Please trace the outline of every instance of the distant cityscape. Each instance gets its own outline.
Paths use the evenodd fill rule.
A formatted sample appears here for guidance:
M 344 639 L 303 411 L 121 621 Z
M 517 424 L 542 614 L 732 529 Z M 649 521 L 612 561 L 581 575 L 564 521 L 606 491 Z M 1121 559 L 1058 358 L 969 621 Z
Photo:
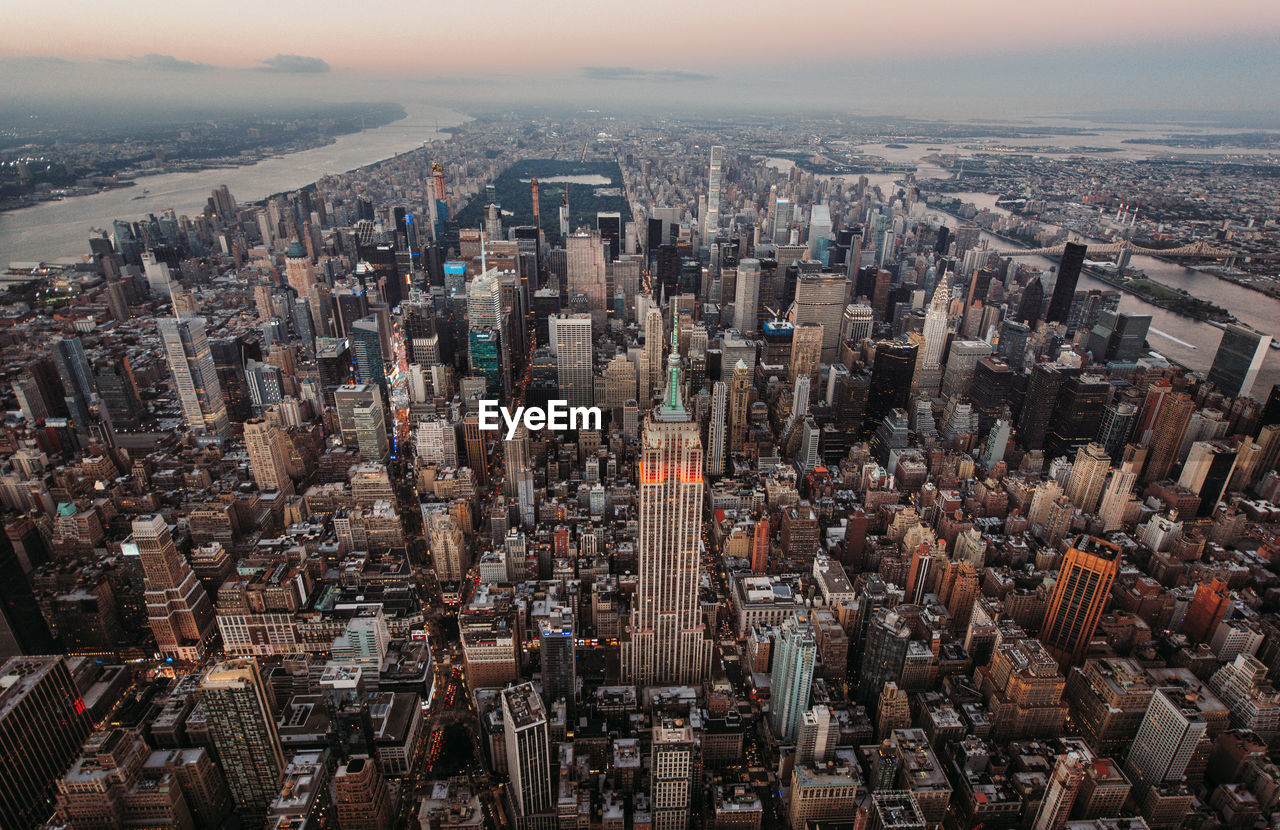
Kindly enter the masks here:
M 8 263 L 0 312 L 5 424 L 0 471 L 0 828 L 340 828 L 947 830 L 1210 830 L 1277 826 L 1280 789 L 1280 346 L 1280 188 L 1273 134 L 1171 129 L 1149 138 L 1092 128 L 823 117 L 691 118 L 528 112 L 480 115 L 401 154 L 253 202 L 214 184 L 202 211 L 181 213 L 158 203 L 86 233 L 84 255 Z M 249 162 L 400 120 L 400 105 L 353 105 L 261 123 L 205 125 L 174 152 L 173 125 L 142 136 L 64 134 L 0 168 L 7 208 L 117 185 L 100 178 Z M 547 407 L 552 400 L 601 410 L 601 428 L 483 430 L 482 406 Z

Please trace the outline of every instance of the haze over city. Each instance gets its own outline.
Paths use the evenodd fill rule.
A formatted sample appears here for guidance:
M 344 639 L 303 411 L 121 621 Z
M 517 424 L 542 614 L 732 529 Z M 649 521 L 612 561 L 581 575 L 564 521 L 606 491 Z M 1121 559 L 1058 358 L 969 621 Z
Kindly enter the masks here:
M 774 830 L 1280 830 L 1280 52 L 1280 7 L 1273 2 L 676 3 L 410 3 L 69 3 L 6 8 L 0 64 L 0 830 Z

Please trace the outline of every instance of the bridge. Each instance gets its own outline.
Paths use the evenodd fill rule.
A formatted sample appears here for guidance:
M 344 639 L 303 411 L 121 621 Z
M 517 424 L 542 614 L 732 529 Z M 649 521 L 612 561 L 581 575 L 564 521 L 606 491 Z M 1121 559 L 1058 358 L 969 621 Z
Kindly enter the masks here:
M 1136 245 L 1127 240 L 1114 243 L 1100 244 L 1088 244 L 1088 254 L 1117 256 L 1127 250 L 1129 253 L 1171 258 L 1190 258 L 1227 259 L 1244 255 L 1240 251 L 1213 247 L 1207 240 L 1201 240 L 1191 244 L 1172 248 L 1150 248 Z M 1061 256 L 1065 248 L 1065 243 L 1053 247 L 1025 248 L 995 251 L 1001 256 L 1012 257 L 1032 255 Z M 1271 258 L 1269 254 L 1253 258 Z

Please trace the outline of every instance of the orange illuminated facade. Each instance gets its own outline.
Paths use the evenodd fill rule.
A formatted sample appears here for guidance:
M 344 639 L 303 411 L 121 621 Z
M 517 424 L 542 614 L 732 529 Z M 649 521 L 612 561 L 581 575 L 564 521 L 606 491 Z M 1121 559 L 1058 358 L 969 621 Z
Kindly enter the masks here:
M 1066 554 L 1049 605 L 1040 639 L 1061 666 L 1078 661 L 1088 647 L 1107 602 L 1111 586 L 1119 570 L 1120 552 L 1118 547 L 1095 537 L 1080 536 Z

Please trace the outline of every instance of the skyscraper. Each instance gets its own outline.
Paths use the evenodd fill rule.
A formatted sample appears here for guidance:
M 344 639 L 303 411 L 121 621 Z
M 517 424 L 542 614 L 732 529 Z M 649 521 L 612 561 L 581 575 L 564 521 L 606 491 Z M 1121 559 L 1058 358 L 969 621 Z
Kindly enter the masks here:
M 1058 756 L 1053 769 L 1049 783 L 1032 826 L 1032 830 L 1062 830 L 1070 818 L 1073 805 L 1085 777 L 1086 765 L 1085 760 L 1079 752 L 1071 751 Z
M 1249 396 L 1267 353 L 1272 338 L 1243 324 L 1231 323 L 1226 326 L 1208 374 L 1208 380 L 1224 394 L 1231 396 Z
M 673 328 L 667 387 L 663 400 L 645 422 L 640 451 L 638 508 L 639 514 L 639 572 L 628 637 L 622 641 L 623 676 L 640 686 L 699 683 L 708 669 L 712 644 L 705 634 L 698 600 L 703 490 L 703 450 L 697 424 L 691 418 L 682 401 L 678 331 Z
M 1197 515 L 1203 518 L 1211 515 L 1225 492 L 1238 458 L 1238 451 L 1227 441 L 1194 441 L 1182 470 L 1178 483 L 1200 497 L 1200 503 Z
M 208 434 L 224 439 L 230 433 L 230 424 L 222 391 L 205 331 L 204 319 L 199 317 L 177 319 L 164 317 L 157 321 L 180 401 L 189 429 L 199 434 Z
M 730 452 L 740 452 L 744 446 L 747 429 L 747 417 L 751 403 L 752 371 L 743 360 L 739 360 L 733 369 L 729 389 L 729 442 L 728 447 Z
M 883 686 L 888 682 L 900 682 L 912 632 L 906 623 L 896 612 L 886 608 L 878 608 L 872 614 L 867 628 L 858 691 L 858 700 L 866 706 L 878 701 Z
M 785 621 L 779 631 L 774 648 L 771 688 L 773 725 L 775 733 L 780 741 L 789 742 L 796 739 L 805 711 L 808 707 L 817 651 L 815 633 L 808 617 L 797 613 Z
M 905 409 L 909 402 L 918 348 L 915 344 L 896 341 L 880 341 L 876 346 L 865 422 L 866 428 L 875 428 L 893 409 Z
M 60 656 L 22 656 L 9 659 L 0 668 L 0 743 L 4 751 L 0 753 L 0 826 L 7 828 L 39 827 L 52 813 L 51 795 L 56 781 L 76 757 L 91 728 L 91 720 L 64 658 Z
M 339 766 L 334 775 L 335 810 L 338 826 L 343 830 L 390 830 L 393 819 L 388 788 L 373 759 L 366 755 L 354 755 L 347 759 L 346 763 Z
M 710 240 L 715 237 L 719 229 L 721 196 L 723 147 L 719 145 L 713 145 L 710 149 L 707 206 L 707 211 L 703 222 L 702 235 L 704 239 Z
M 607 313 L 607 297 L 605 249 L 599 230 L 570 234 L 565 240 L 566 274 L 567 289 L 571 298 L 576 294 L 586 297 L 586 306 L 594 331 L 601 332 L 605 328 Z
M 1103 491 L 1110 466 L 1110 457 L 1100 443 L 1091 443 L 1078 449 L 1065 490 L 1065 495 L 1075 507 L 1084 512 L 1093 514 Z
M 254 418 L 245 422 L 244 435 L 252 475 L 256 484 L 261 491 L 277 490 L 288 493 L 292 492 L 292 482 L 288 475 L 278 430 L 274 426 L 261 418 Z
M 1070 311 L 1087 248 L 1085 245 L 1067 242 L 1059 264 L 1057 277 L 1045 319 L 1049 323 L 1066 323 L 1070 315 Z
M 804 324 L 794 328 L 791 349 L 791 356 L 788 376 L 793 385 L 799 376 L 804 375 L 814 382 L 818 379 L 822 352 L 823 328 L 820 324 Z
M 515 501 L 521 524 L 531 528 L 536 521 L 534 483 L 529 434 L 527 428 L 521 422 L 512 438 L 503 440 L 504 460 L 504 486 L 507 496 Z
M 1066 553 L 1049 604 L 1040 639 L 1061 665 L 1075 662 L 1083 655 L 1093 635 L 1108 600 L 1110 588 L 1118 572 L 1121 559 L 1119 548 L 1107 541 L 1081 535 Z
M 359 383 L 374 384 L 385 394 L 387 390 L 387 385 L 378 319 L 374 314 L 352 322 L 348 333 L 351 343 L 353 364 L 356 378 Z
M 1045 444 L 1045 458 L 1049 459 L 1074 453 L 1077 449 L 1091 442 L 1096 438 L 1103 411 L 1111 393 L 1111 384 L 1102 375 L 1085 374 L 1069 377 L 1062 386 L 1050 421 Z
M 1147 482 L 1161 481 L 1167 477 L 1176 457 L 1183 435 L 1195 407 L 1193 400 L 1186 394 L 1176 393 L 1164 397 L 1154 418 L 1145 466 L 1142 472 L 1142 479 Z
M 849 280 L 841 275 L 813 273 L 801 273 L 796 281 L 794 323 L 798 326 L 805 323 L 816 323 L 823 326 L 823 345 L 822 360 L 827 363 L 834 363 L 838 355 L 841 326 L 846 306 L 848 302 Z
M 754 258 L 747 258 L 738 262 L 734 301 L 734 327 L 745 336 L 758 331 L 758 308 L 761 277 L 761 268 L 759 260 Z
M 713 384 L 712 391 L 711 411 L 708 426 L 708 443 L 706 457 L 706 471 L 708 475 L 717 477 L 724 474 L 728 407 L 728 385 L 722 381 L 718 381 Z
M 925 394 L 936 395 L 939 390 L 943 374 L 942 358 L 945 350 L 949 325 L 948 312 L 951 297 L 949 285 L 944 280 L 935 290 L 929 307 L 926 312 L 923 330 L 924 343 L 916 375 L 919 380 L 919 388 Z
M 572 712 L 576 691 L 575 649 L 573 615 L 568 607 L 556 607 L 546 617 L 538 619 L 538 628 L 543 680 L 543 696 L 548 703 L 563 699 Z
M 250 657 L 218 663 L 207 672 L 201 684 L 200 696 L 207 720 L 209 736 L 217 753 L 238 816 L 245 827 L 263 827 L 266 817 L 267 807 L 279 792 L 285 761 L 268 692 L 256 661 Z
M 156 640 L 157 651 L 161 656 L 186 661 L 195 661 L 203 658 L 206 645 L 215 628 L 214 612 L 208 596 L 185 558 L 176 548 L 164 518 L 158 514 L 149 514 L 134 520 L 132 524 L 133 540 L 142 564 L 148 622 Z
M 76 430 L 85 436 L 89 433 L 89 411 L 94 391 L 94 379 L 93 372 L 79 337 L 61 338 L 55 342 L 52 351 L 52 356 L 65 393 L 64 400 Z
M 1198 707 L 1185 701 L 1188 690 L 1175 686 L 1157 688 L 1152 696 L 1126 760 L 1126 769 L 1135 785 L 1143 788 L 1156 787 L 1167 782 L 1174 783 L 1181 781 L 1198 746 L 1207 733 L 1208 725 Z
M 559 386 L 561 397 L 571 406 L 591 406 L 594 401 L 594 384 L 592 350 L 592 317 L 582 314 L 563 314 L 551 319 L 551 346 L 556 355 Z
M 644 354 L 648 367 L 648 381 L 649 389 L 640 389 L 640 403 L 643 408 L 647 408 L 653 399 L 655 389 L 659 388 L 663 381 L 663 349 L 665 341 L 662 313 L 658 307 L 652 306 L 646 311 L 644 319 L 645 341 Z
M 689 825 L 691 795 L 695 766 L 695 744 L 693 728 L 682 718 L 665 717 L 653 728 L 650 791 L 654 830 L 683 830 Z
M 522 818 L 544 815 L 552 812 L 555 805 L 552 793 L 553 760 L 550 749 L 547 713 L 541 697 L 530 682 L 503 689 L 501 697 L 508 774 L 510 779 L 509 793 L 517 815 Z

